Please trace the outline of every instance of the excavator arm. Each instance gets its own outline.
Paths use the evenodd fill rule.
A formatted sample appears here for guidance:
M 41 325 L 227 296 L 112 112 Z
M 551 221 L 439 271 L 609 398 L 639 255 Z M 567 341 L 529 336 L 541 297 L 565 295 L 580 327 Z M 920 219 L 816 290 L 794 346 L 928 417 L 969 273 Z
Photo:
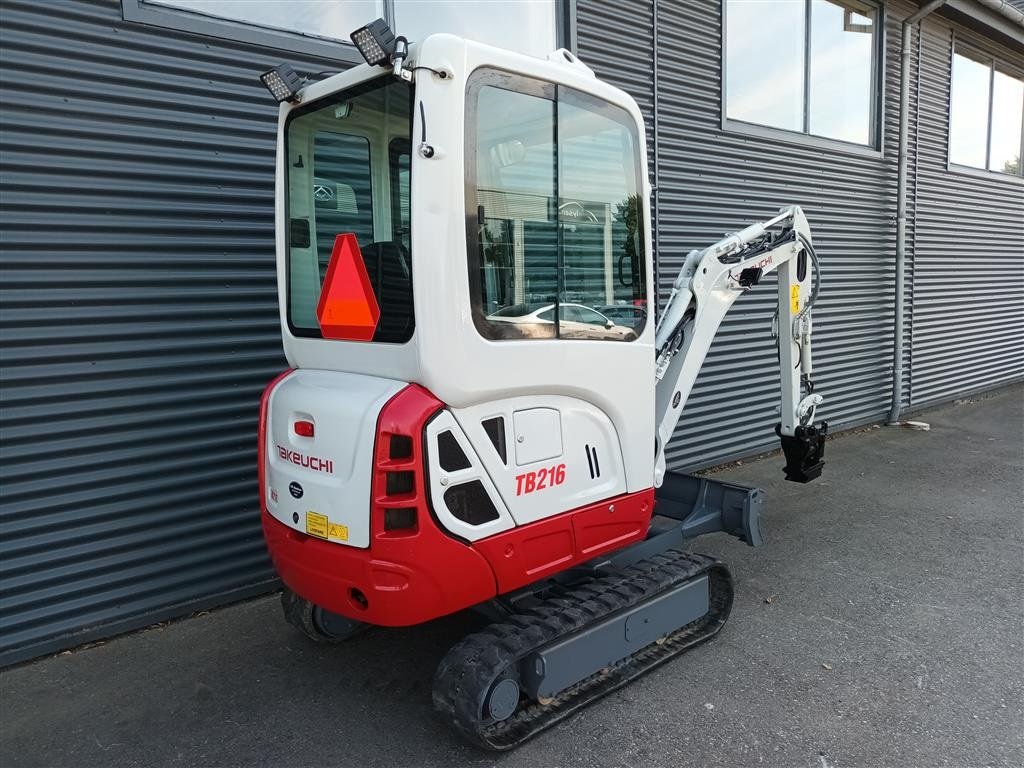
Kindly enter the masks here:
M 774 218 L 749 226 L 703 249 L 690 251 L 678 275 L 656 329 L 656 443 L 655 486 L 661 486 L 666 472 L 665 449 L 682 414 L 689 395 L 712 342 L 727 312 L 739 296 L 755 287 L 768 272 L 778 271 L 778 304 L 773 331 L 777 338 L 781 380 L 780 421 L 776 428 L 786 457 L 786 479 L 805 483 L 819 476 L 823 466 L 822 455 L 827 423 L 814 424 L 815 411 L 823 397 L 814 393 L 811 345 L 811 309 L 817 297 L 820 277 L 808 222 L 798 205 L 785 208 Z

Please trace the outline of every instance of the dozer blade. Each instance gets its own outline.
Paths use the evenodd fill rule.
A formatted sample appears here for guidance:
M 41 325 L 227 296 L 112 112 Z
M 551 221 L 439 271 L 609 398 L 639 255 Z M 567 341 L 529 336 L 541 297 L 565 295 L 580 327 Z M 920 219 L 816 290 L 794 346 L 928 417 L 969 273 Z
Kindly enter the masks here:
M 593 576 L 461 640 L 446 655 L 435 673 L 433 692 L 435 710 L 456 731 L 485 750 L 508 751 L 663 662 L 714 636 L 726 622 L 733 602 L 733 583 L 726 566 L 711 557 L 668 550 L 622 569 Z

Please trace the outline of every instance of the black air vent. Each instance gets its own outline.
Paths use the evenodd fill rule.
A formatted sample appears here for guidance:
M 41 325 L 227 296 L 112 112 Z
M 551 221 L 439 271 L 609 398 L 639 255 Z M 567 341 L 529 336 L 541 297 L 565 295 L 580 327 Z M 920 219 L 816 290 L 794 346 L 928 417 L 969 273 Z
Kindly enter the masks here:
M 406 530 L 415 529 L 417 524 L 417 512 L 415 508 L 389 508 L 384 510 L 384 531 Z
M 386 472 L 386 495 L 390 496 L 408 494 L 413 492 L 415 487 L 415 473 L 410 471 Z
M 389 458 L 393 460 L 412 458 L 412 441 L 411 437 L 403 435 L 391 435 L 389 447 Z
M 503 463 L 507 464 L 507 455 L 505 431 L 504 418 L 500 416 L 481 421 L 481 424 L 485 432 L 491 441 L 496 451 L 500 457 Z
M 451 472 L 467 469 L 471 467 L 470 461 L 456 440 L 451 431 L 444 431 L 438 435 L 437 441 L 438 445 L 438 458 L 440 466 L 444 471 Z
M 444 492 L 444 501 L 450 512 L 458 519 L 470 525 L 480 525 L 498 519 L 499 515 L 482 483 L 478 479 L 451 487 Z
M 588 443 L 585 447 L 591 479 L 595 479 L 600 477 L 600 469 L 596 447 L 591 447 Z

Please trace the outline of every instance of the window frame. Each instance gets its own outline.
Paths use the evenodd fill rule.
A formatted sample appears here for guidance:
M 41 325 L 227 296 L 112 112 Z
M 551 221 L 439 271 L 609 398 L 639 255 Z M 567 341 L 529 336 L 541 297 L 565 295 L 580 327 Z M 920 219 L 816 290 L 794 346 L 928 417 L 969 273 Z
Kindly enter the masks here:
M 949 172 L 989 179 L 997 178 L 1016 179 L 1018 183 L 1024 184 L 1024 109 L 1022 109 L 1022 119 L 1019 164 L 1019 172 L 1015 174 L 988 168 L 991 160 L 992 122 L 994 99 L 994 79 L 997 69 L 1007 75 L 1024 81 L 1024 68 L 1019 67 L 977 45 L 965 41 L 954 33 L 951 35 L 949 65 L 947 75 L 947 85 L 948 101 L 946 135 L 946 167 Z M 989 69 L 989 90 L 986 139 L 985 168 L 953 162 L 951 155 L 951 136 L 953 117 L 953 67 L 958 48 L 969 52 L 978 58 L 987 60 Z
M 409 138 L 400 137 L 392 138 L 388 144 L 388 159 L 389 193 L 391 197 L 391 229 L 393 240 L 399 241 L 395 236 L 398 228 L 401 224 L 401 213 L 400 178 L 401 174 L 400 159 L 403 155 L 408 157 L 409 169 L 409 196 L 410 200 L 409 211 L 409 230 L 408 235 L 411 249 L 411 220 L 412 216 L 411 197 L 412 153 L 411 131 Z
M 471 314 L 478 334 L 485 342 L 496 343 L 515 341 L 542 342 L 576 340 L 563 338 L 559 328 L 560 312 L 556 311 L 554 321 L 555 335 L 551 337 L 529 338 L 504 338 L 489 334 L 486 325 L 486 318 L 478 316 L 479 298 L 482 289 L 479 248 L 473 248 L 479 237 L 479 211 L 476 202 L 478 174 L 477 170 L 477 102 L 480 91 L 487 86 L 496 87 L 539 98 L 551 100 L 555 106 L 554 143 L 559 143 L 557 113 L 560 88 L 603 103 L 607 107 L 629 113 L 623 107 L 568 85 L 509 71 L 493 66 L 481 66 L 467 74 L 465 90 L 464 161 L 464 194 L 466 262 L 466 277 L 468 284 Z M 651 249 L 642 227 L 638 233 L 640 240 L 640 274 L 642 297 L 650 307 L 652 286 L 647 283 L 646 258 Z M 634 329 L 635 338 L 615 342 L 630 343 L 640 339 L 651 320 L 649 312 L 641 325 Z M 560 297 L 564 291 L 562 271 L 557 276 L 556 300 L 552 303 L 557 311 L 563 302 Z M 635 134 L 637 161 L 643 161 L 638 147 L 642 137 L 641 127 L 634 124 L 630 125 Z M 642 163 L 637 162 L 637 195 L 643 197 Z M 562 230 L 558 226 L 556 233 L 559 260 L 564 254 L 562 247 Z M 586 339 L 587 343 L 594 341 L 612 341 L 604 339 Z M 555 192 L 557 198 L 559 190 L 556 183 Z
M 247 22 L 219 17 L 172 6 L 165 6 L 143 0 L 120 0 L 121 12 L 123 21 L 222 39 L 231 42 L 242 42 L 302 55 L 320 57 L 338 61 L 344 65 L 361 65 L 365 61 L 352 43 L 295 31 L 279 30 Z M 576 0 L 555 0 L 555 48 L 564 47 L 576 54 Z M 382 18 L 393 28 L 395 15 L 393 0 L 383 0 Z
M 809 113 L 811 56 L 811 0 L 804 0 L 805 33 L 804 37 L 803 129 L 798 131 L 728 118 L 727 89 L 727 17 L 729 1 L 723 0 L 721 4 L 720 27 L 721 48 L 720 55 L 720 127 L 723 132 L 760 137 L 881 159 L 884 154 L 885 114 L 883 93 L 886 75 L 886 8 L 880 0 L 859 0 L 875 9 L 876 17 L 871 71 L 870 144 L 862 144 L 818 135 L 809 132 L 810 117 Z
M 182 8 L 161 5 L 143 0 L 121 0 L 122 17 L 124 21 L 138 23 L 172 30 L 261 46 L 303 55 L 332 59 L 351 65 L 363 63 L 363 59 L 353 44 L 300 32 L 281 30 L 252 23 L 214 16 Z M 385 2 L 385 11 L 390 3 Z

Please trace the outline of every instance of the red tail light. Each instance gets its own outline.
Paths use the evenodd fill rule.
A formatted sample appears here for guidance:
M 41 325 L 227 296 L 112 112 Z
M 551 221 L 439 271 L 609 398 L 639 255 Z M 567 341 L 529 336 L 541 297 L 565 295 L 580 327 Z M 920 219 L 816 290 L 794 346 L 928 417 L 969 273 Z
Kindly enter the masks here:
M 379 416 L 374 455 L 373 479 L 371 493 L 371 536 L 375 538 L 392 538 L 417 534 L 421 517 L 429 514 L 425 485 L 423 449 L 423 430 L 426 422 L 444 405 L 423 388 L 414 384 L 402 390 L 385 405 Z
M 294 430 L 296 435 L 309 438 L 314 437 L 314 425 L 312 421 L 304 420 L 299 420 L 294 423 Z

